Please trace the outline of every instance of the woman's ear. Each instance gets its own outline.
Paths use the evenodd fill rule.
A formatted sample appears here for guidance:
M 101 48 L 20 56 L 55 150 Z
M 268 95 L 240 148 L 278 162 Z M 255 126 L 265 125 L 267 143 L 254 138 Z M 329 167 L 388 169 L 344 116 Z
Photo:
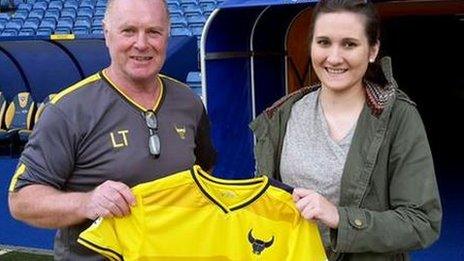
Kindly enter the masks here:
M 377 40 L 376 44 L 375 45 L 370 47 L 369 58 L 369 62 L 372 63 L 374 62 L 379 52 L 380 46 L 380 41 Z

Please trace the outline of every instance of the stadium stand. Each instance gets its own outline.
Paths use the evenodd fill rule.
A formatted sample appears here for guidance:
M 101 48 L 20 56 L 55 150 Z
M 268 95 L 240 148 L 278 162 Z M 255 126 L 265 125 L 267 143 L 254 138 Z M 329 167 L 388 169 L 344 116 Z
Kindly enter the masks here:
M 186 80 L 187 85 L 198 95 L 201 97 L 202 97 L 202 92 L 201 77 L 201 73 L 198 71 L 193 71 L 188 73 Z
M 77 35 L 103 35 L 102 22 L 108 0 L 15 0 L 12 6 L 16 9 L 12 13 L 0 13 L 0 36 L 6 37 L 15 36 L 45 36 L 53 34 L 64 34 L 73 33 Z M 207 18 L 218 5 L 224 1 L 221 0 L 167 0 L 168 7 L 170 14 L 172 25 L 172 35 L 181 36 L 196 36 L 199 42 L 202 30 Z M 1 5 L 6 5 L 4 0 Z

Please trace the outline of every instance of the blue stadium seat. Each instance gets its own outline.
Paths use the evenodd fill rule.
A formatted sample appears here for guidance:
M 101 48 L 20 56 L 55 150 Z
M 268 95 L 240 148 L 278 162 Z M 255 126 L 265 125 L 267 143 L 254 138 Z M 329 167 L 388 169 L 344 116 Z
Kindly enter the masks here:
M 104 34 L 102 29 L 94 28 L 91 29 L 91 34 L 99 35 L 103 35 Z
M 36 34 L 34 29 L 28 28 L 23 28 L 19 31 L 18 36 L 32 36 Z
M 201 36 L 203 28 L 203 25 L 194 24 L 189 26 L 191 31 L 193 32 L 191 33 L 199 39 Z
M 105 13 L 106 7 L 96 7 L 94 15 L 94 17 L 98 17 L 103 18 Z
M 71 34 L 71 28 L 57 27 L 54 32 L 54 34 Z
M 17 5 L 17 9 L 18 11 L 23 10 L 27 10 L 27 12 L 31 11 L 32 9 L 32 4 L 24 3 L 19 3 L 21 4 Z
M 205 11 L 204 10 L 203 15 L 206 19 L 211 15 L 212 11 Z
M 77 18 L 82 17 L 86 17 L 90 19 L 93 17 L 93 9 L 88 8 L 84 7 L 80 7 L 77 12 Z
M 184 16 L 187 17 L 196 16 L 200 16 L 204 13 L 203 12 L 200 7 L 201 6 L 191 6 L 184 8 Z
M 187 21 L 189 26 L 198 26 L 203 27 L 206 21 L 206 18 L 202 15 L 195 15 L 187 17 Z
M 30 19 L 26 20 L 22 27 L 22 29 L 32 29 L 34 31 L 38 29 L 39 25 L 39 20 L 35 19 Z
M 14 19 L 20 19 L 24 21 L 28 16 L 29 15 L 29 11 L 24 9 L 23 10 L 19 10 L 15 13 L 13 14 L 11 18 Z
M 76 9 L 70 8 L 71 7 L 66 7 L 62 9 L 60 19 L 63 18 L 68 17 L 72 19 L 74 21 L 76 18 Z
M 72 33 L 76 35 L 85 35 L 89 34 L 90 30 L 89 28 L 77 27 L 78 28 L 73 28 Z
M 192 71 L 188 73 L 186 80 L 187 85 L 197 94 L 201 97 L 202 97 L 202 92 L 201 77 L 201 73 L 197 71 Z
M 96 4 L 94 5 L 97 7 L 102 7 L 106 8 L 107 2 L 106 0 L 97 0 Z
M 36 18 L 40 20 L 44 17 L 45 11 L 43 10 L 37 9 L 33 9 L 29 14 L 28 18 Z
M 16 29 L 6 28 L 8 29 L 3 29 L 2 34 L 1 32 L 1 36 L 17 36 L 18 34 L 18 30 Z
M 34 3 L 32 10 L 40 10 L 44 11 L 46 10 L 48 6 L 48 2 L 44 1 L 40 1 L 42 2 L 38 2 Z
M 63 7 L 63 2 L 59 0 L 54 0 L 50 2 L 48 6 L 48 10 L 55 9 L 60 11 Z
M 47 9 L 45 13 L 44 18 L 53 18 L 56 22 L 60 16 L 60 10 L 56 9 Z
M 47 36 L 52 34 L 54 30 L 54 29 L 47 28 L 41 27 L 40 26 L 36 33 L 36 35 L 41 36 Z
M 0 21 L 9 21 L 10 17 L 11 16 L 7 13 L 0 13 Z
M 49 30 L 54 31 L 56 26 L 56 23 L 54 19 L 52 18 L 44 18 L 41 23 L 40 22 L 39 29 L 45 28 L 43 29 L 51 29 Z
M 200 0 L 199 3 L 203 10 L 203 12 L 207 11 L 211 11 L 217 8 L 217 2 L 214 0 Z
M 185 17 L 181 16 L 180 17 L 176 16 L 172 18 L 171 19 L 171 27 L 187 27 L 188 23 Z
M 57 24 L 56 26 L 56 30 L 63 29 L 68 29 L 70 30 L 73 26 L 73 20 L 71 18 L 67 17 L 63 17 L 59 19 Z
M 180 27 L 176 28 L 175 27 L 171 28 L 171 35 L 174 36 L 192 36 L 192 33 L 188 28 L 184 27 Z
M 185 11 L 186 9 L 199 7 L 198 1 L 196 0 L 182 0 L 180 4 L 181 6 L 184 10 Z
M 102 19 L 98 18 L 93 18 L 92 22 L 92 26 L 102 27 Z
M 81 5 L 80 3 L 80 8 L 87 8 L 92 10 L 95 8 L 95 4 L 94 1 L 90 0 L 82 0 Z
M 168 9 L 173 8 L 175 8 L 180 7 L 180 3 L 178 1 L 174 0 L 175 1 L 171 0 L 169 1 L 167 1 L 167 3 Z
M 74 30 L 73 28 L 74 32 L 76 29 L 84 29 L 88 31 L 90 29 L 91 25 L 90 21 L 87 19 L 78 19 L 80 20 L 76 20 L 74 24 Z
M 17 31 L 19 31 L 21 29 L 23 22 L 19 20 L 10 20 L 9 22 L 5 24 L 5 29 L 4 27 L 5 31 L 7 29 L 13 29 Z
M 178 14 L 183 15 L 183 9 L 179 6 L 181 5 L 170 5 L 172 6 L 168 6 L 169 12 L 171 14 Z
M 76 12 L 77 10 L 79 5 L 77 1 L 75 0 L 66 0 L 64 3 L 63 7 L 66 8 L 70 8 L 75 10 Z
M 25 1 L 23 0 L 13 0 L 13 4 L 16 8 L 21 4 L 25 3 Z

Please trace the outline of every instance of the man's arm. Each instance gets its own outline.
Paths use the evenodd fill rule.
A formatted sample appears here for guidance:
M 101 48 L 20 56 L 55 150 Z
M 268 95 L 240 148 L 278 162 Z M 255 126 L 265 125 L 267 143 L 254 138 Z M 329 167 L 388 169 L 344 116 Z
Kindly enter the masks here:
M 200 119 L 195 139 L 196 147 L 194 152 L 196 157 L 196 164 L 200 165 L 206 172 L 212 173 L 212 169 L 216 162 L 216 152 L 213 145 L 211 137 L 211 129 L 210 122 L 205 110 L 204 108 Z
M 123 183 L 111 181 L 107 181 L 99 186 L 94 190 L 90 192 L 63 192 L 49 186 L 36 184 L 27 186 L 16 192 L 9 192 L 9 204 L 10 212 L 14 218 L 38 227 L 49 228 L 57 228 L 64 227 L 81 223 L 88 219 L 95 219 L 99 217 L 103 217 L 124 216 L 130 214 L 130 206 L 135 205 L 135 198 L 129 188 Z

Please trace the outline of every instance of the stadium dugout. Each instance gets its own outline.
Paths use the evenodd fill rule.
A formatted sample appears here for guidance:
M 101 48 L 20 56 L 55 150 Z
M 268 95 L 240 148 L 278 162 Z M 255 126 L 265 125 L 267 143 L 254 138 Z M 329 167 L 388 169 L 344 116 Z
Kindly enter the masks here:
M 254 138 L 248 127 L 249 122 L 280 97 L 311 83 L 315 80 L 310 68 L 308 33 L 311 10 L 317 0 L 228 0 L 210 14 L 203 29 L 200 42 L 200 53 L 202 92 L 212 123 L 213 139 L 220 156 L 218 164 L 215 168 L 215 175 L 227 178 L 242 178 L 252 176 L 254 171 L 253 150 Z M 400 85 L 417 103 L 424 120 L 436 162 L 437 174 L 444 204 L 444 221 L 441 239 L 429 249 L 413 254 L 413 260 L 459 260 L 463 258 L 464 227 L 462 223 L 464 212 L 460 211 L 464 197 L 461 186 L 464 182 L 462 175 L 450 175 L 462 173 L 461 161 L 462 153 L 458 151 L 464 146 L 460 130 L 449 125 L 457 120 L 451 114 L 462 110 L 464 103 L 462 65 L 455 62 L 464 60 L 462 35 L 464 31 L 464 2 L 460 0 L 407 0 L 403 1 L 376 1 L 384 24 L 382 43 L 383 54 L 391 56 L 395 76 Z M 51 233 L 40 231 L 31 232 L 30 228 L 9 218 L 4 199 L 0 204 L 1 221 L 0 243 L 51 249 Z M 15 47 L 10 43 L 8 48 L 2 47 L 6 42 L 0 42 L 0 64 L 8 64 L 13 70 L 9 81 L 19 83 L 14 86 L 32 86 L 24 83 L 22 75 L 27 74 L 17 69 L 15 60 L 32 59 L 18 53 L 12 54 L 9 50 Z M 69 68 L 69 80 L 82 77 L 79 70 L 68 56 L 65 67 Z M 73 45 L 73 41 L 46 41 L 40 45 L 63 45 L 56 48 L 65 53 L 69 44 Z M 168 60 L 167 69 L 177 69 L 184 58 L 177 56 Z M 9 179 L 8 175 L 0 175 L 0 190 L 5 191 Z M 65 69 L 57 68 L 57 74 L 50 68 L 48 76 L 66 73 Z M 9 166 L 0 162 L 1 169 L 13 172 L 14 164 Z M 4 73 L 3 68 L 0 72 L 0 86 L 5 86 Z M 86 58 L 80 56 L 73 59 L 92 59 L 97 55 L 90 55 Z M 45 68 L 38 68 L 39 73 L 44 73 Z M 95 54 L 102 53 L 97 50 L 89 50 Z M 181 79 L 185 79 L 189 69 Z M 194 51 L 189 54 L 196 54 L 196 46 Z
M 200 43 L 201 71 L 203 94 L 212 123 L 212 136 L 219 154 L 219 161 L 215 168 L 215 175 L 228 178 L 241 178 L 253 176 L 255 166 L 253 153 L 254 137 L 247 125 L 267 107 L 284 95 L 316 81 L 310 67 L 308 34 L 311 12 L 316 0 L 228 0 L 211 14 L 204 28 Z M 434 156 L 437 175 L 444 204 L 444 221 L 441 239 L 427 250 L 414 253 L 414 260 L 459 260 L 463 258 L 464 227 L 462 223 L 464 212 L 457 210 L 464 200 L 464 194 L 461 187 L 464 182 L 460 163 L 462 155 L 461 149 L 464 145 L 460 129 L 453 126 L 457 119 L 452 116 L 453 112 L 461 111 L 464 103 L 462 68 L 461 62 L 464 58 L 464 16 L 464 0 L 429 1 L 375 1 L 383 22 L 382 53 L 391 57 L 394 75 L 401 89 L 407 92 L 417 104 L 425 123 Z

